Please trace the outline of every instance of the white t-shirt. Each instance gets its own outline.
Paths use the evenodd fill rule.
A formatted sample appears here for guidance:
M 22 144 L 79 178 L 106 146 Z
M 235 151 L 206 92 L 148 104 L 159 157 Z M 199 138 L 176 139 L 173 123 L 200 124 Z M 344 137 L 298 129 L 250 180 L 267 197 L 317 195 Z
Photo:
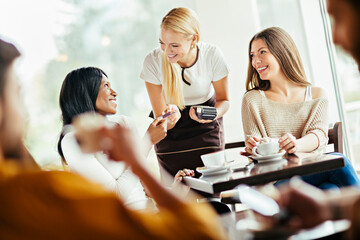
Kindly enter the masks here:
M 183 92 L 185 103 L 185 105 L 196 105 L 208 101 L 214 94 L 214 89 L 211 82 L 220 80 L 229 75 L 229 68 L 220 49 L 211 44 L 200 42 L 197 44 L 199 51 L 198 59 L 195 64 L 189 68 L 185 68 L 184 72 L 185 80 L 191 83 L 190 86 L 183 82 Z M 143 68 L 140 77 L 143 80 L 156 85 L 162 85 L 163 81 L 162 72 L 162 51 L 160 47 L 155 49 L 147 55 L 144 61 Z
M 82 152 L 76 140 L 73 132 L 70 132 L 64 135 L 61 145 L 64 157 L 71 171 L 75 172 L 90 180 L 101 184 L 106 188 L 116 193 L 124 202 L 129 207 L 137 210 L 150 209 L 155 207 L 151 199 L 146 196 L 143 188 L 138 177 L 122 162 L 111 161 L 106 155 L 100 152 L 93 154 L 86 154 Z M 132 128 L 134 126 L 128 117 L 118 115 L 114 118 L 110 119 L 120 124 Z

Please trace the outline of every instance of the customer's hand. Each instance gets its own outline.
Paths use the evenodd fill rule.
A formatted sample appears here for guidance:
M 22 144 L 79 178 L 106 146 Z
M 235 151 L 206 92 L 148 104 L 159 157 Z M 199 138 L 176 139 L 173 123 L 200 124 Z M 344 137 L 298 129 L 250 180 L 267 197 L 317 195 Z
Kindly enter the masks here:
M 291 154 L 296 152 L 297 151 L 296 140 L 296 138 L 291 134 L 287 133 L 283 135 L 283 136 L 279 138 L 279 147 L 287 152 Z
M 168 104 L 166 109 L 165 109 L 163 114 L 171 112 L 175 112 L 175 113 L 166 118 L 168 124 L 167 128 L 168 130 L 174 127 L 178 121 L 181 117 L 181 114 L 178 107 L 176 105 L 170 104 Z
M 190 189 L 190 187 L 180 183 L 182 182 L 184 177 L 189 176 L 193 176 L 195 175 L 194 170 L 184 169 L 178 171 L 174 178 L 174 181 L 171 188 L 172 188 L 172 190 L 183 196 L 187 195 Z
M 302 228 L 308 228 L 313 227 L 327 220 L 331 219 L 331 215 L 332 216 L 328 201 L 327 196 L 323 191 L 308 184 L 307 184 L 298 178 L 292 178 L 289 183 L 280 187 L 280 196 L 278 200 L 281 206 L 289 210 L 293 216 L 291 218 L 288 223 L 290 227 L 299 229 Z
M 200 123 L 209 123 L 213 122 L 216 118 L 212 120 L 208 120 L 200 119 L 198 118 L 195 112 L 195 110 L 192 106 L 189 111 L 189 115 L 191 119 Z
M 183 178 L 183 177 L 188 176 L 193 176 L 195 175 L 194 170 L 186 169 L 182 169 L 184 170 L 179 170 L 175 176 L 174 179 L 174 184 L 177 183 L 178 183 L 182 182 Z
M 155 119 L 149 126 L 146 133 L 149 137 L 151 142 L 151 144 L 156 144 L 166 137 L 167 133 L 167 124 L 166 119 L 162 119 L 160 116 L 159 118 Z
M 259 137 L 250 137 L 245 143 L 246 148 L 245 149 L 246 152 L 251 155 L 253 154 L 252 151 L 252 149 L 256 146 L 259 141 L 260 143 L 261 138 Z
M 144 157 L 142 151 L 140 151 L 141 147 L 140 144 L 141 142 L 139 138 L 131 129 L 124 127 L 120 125 L 116 125 L 115 127 L 109 128 L 104 127 L 100 129 L 99 138 L 99 144 L 104 152 L 106 154 L 113 160 L 118 161 L 122 161 L 126 163 L 131 166 L 137 165 L 141 163 Z

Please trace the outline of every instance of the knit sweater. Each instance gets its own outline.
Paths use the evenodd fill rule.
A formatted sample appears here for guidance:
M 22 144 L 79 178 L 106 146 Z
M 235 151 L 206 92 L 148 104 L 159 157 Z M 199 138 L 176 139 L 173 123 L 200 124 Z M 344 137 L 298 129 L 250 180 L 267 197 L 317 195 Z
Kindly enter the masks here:
M 328 100 L 325 98 L 318 98 L 307 101 L 295 103 L 284 103 L 272 101 L 261 95 L 258 90 L 252 90 L 244 94 L 242 105 L 242 119 L 245 137 L 245 140 L 253 136 L 262 137 L 278 138 L 286 133 L 290 133 L 298 139 L 308 134 L 313 133 L 318 137 L 320 143 L 318 149 L 319 152 L 325 147 L 328 141 L 327 133 L 328 131 Z

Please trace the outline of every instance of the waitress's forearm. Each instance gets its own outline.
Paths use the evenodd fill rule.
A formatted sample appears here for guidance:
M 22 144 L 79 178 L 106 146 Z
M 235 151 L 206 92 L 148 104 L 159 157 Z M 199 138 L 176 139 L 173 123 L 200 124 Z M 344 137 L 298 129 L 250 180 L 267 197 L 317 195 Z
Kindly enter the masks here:
M 296 140 L 296 145 L 297 151 L 302 152 L 309 152 L 313 151 L 319 147 L 319 140 L 316 134 L 310 133 L 301 138 Z
M 221 118 L 228 110 L 230 105 L 229 100 L 217 100 L 215 106 L 215 107 L 217 110 L 217 115 L 216 119 Z

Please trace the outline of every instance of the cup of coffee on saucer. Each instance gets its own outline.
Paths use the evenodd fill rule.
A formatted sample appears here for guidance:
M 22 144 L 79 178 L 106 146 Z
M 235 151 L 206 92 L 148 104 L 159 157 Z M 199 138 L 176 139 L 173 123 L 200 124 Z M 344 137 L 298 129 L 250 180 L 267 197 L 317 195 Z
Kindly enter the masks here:
M 225 164 L 225 151 L 219 151 L 215 152 L 202 155 L 201 156 L 202 161 L 204 165 L 204 166 L 208 167 L 208 168 L 221 166 Z
M 256 160 L 273 160 L 281 158 L 285 153 L 285 151 L 280 151 L 280 149 L 278 139 L 266 138 L 264 138 L 260 140 L 260 141 L 252 150 L 253 156 L 252 158 Z
M 202 155 L 201 156 L 202 161 L 204 165 L 204 167 L 200 167 L 196 168 L 196 171 L 204 175 L 213 175 L 215 174 L 226 173 L 230 167 L 226 165 L 225 156 L 225 151 L 218 151 L 216 152 L 210 153 Z

